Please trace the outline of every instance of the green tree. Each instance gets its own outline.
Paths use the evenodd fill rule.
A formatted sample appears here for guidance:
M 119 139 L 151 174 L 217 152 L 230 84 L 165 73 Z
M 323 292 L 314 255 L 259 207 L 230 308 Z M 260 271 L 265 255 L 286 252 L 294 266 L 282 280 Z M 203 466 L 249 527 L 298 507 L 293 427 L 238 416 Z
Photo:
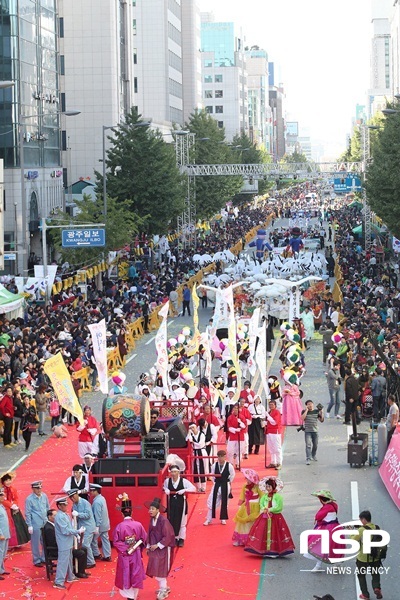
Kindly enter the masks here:
M 190 117 L 186 126 L 189 131 L 196 134 L 195 143 L 195 154 L 193 158 L 196 164 L 235 164 L 241 162 L 239 157 L 225 141 L 225 133 L 223 128 L 219 128 L 216 121 L 204 111 L 196 110 Z M 217 212 L 241 190 L 243 180 L 241 176 L 213 176 L 196 177 L 196 210 L 198 218 L 210 218 Z
M 243 134 L 234 136 L 232 143 L 232 148 L 237 156 L 238 162 L 245 164 L 263 164 L 271 162 L 272 160 L 271 156 L 262 148 L 257 147 L 246 134 L 242 133 Z M 258 194 L 261 195 L 265 194 L 273 185 L 273 181 L 268 180 L 267 175 L 266 177 L 258 180 Z M 249 194 L 242 194 L 240 193 L 235 196 L 234 202 L 237 204 L 242 202 L 248 200 Z
M 300 163 L 304 164 L 309 162 L 305 154 L 297 151 L 296 149 L 292 154 L 288 155 L 286 153 L 283 158 L 283 162 L 292 164 L 295 163 Z
M 151 234 L 158 233 L 165 233 L 170 226 L 175 226 L 176 217 L 184 211 L 185 188 L 183 184 L 184 179 L 176 165 L 174 145 L 165 142 L 161 133 L 150 129 L 148 125 L 144 125 L 136 110 L 132 109 L 126 116 L 125 122 L 113 130 L 113 135 L 109 136 L 111 146 L 107 153 L 106 163 L 107 173 L 107 194 L 118 202 L 122 202 L 144 220 L 145 231 Z M 101 173 L 96 173 L 98 189 L 102 191 L 102 177 Z
M 400 173 L 399 169 L 400 155 L 400 112 L 386 117 L 383 129 L 373 131 L 374 141 L 372 147 L 371 162 L 367 169 L 366 185 L 367 199 L 373 211 L 381 218 L 396 237 L 400 237 Z
M 49 239 L 56 250 L 61 253 L 62 260 L 77 265 L 86 264 L 99 258 L 101 252 L 106 252 L 120 248 L 131 242 L 134 236 L 145 227 L 145 221 L 133 212 L 126 202 L 117 201 L 112 198 L 108 198 L 108 212 L 106 226 L 106 243 L 105 247 L 66 249 L 62 247 L 61 229 L 48 229 L 48 235 Z M 68 225 L 73 230 L 74 225 L 103 223 L 103 203 L 98 199 L 95 203 L 91 197 L 85 195 L 82 201 L 75 201 L 80 213 L 72 219 L 67 215 L 58 219 L 56 223 Z

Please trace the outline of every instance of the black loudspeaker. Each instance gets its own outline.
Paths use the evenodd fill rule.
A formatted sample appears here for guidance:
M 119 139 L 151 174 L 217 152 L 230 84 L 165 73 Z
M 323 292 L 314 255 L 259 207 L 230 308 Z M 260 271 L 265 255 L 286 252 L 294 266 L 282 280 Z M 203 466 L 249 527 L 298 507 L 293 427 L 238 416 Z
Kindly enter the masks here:
M 187 431 L 181 417 L 175 417 L 168 425 L 166 430 L 168 434 L 169 438 L 169 449 L 171 450 L 175 448 L 186 448 L 188 442 L 186 441 Z
M 149 458 L 150 459 L 140 458 L 112 458 L 108 459 L 99 459 L 96 464 L 97 468 L 96 478 L 94 476 L 94 483 L 98 482 L 102 485 L 107 485 L 107 478 L 101 481 L 99 475 L 103 475 L 112 474 L 116 475 L 129 474 L 147 474 L 151 473 L 158 474 L 161 468 L 160 463 L 157 459 Z M 138 487 L 147 486 L 154 486 L 158 485 L 157 477 L 126 478 L 118 476 L 115 480 L 115 486 L 135 486 L 137 481 Z

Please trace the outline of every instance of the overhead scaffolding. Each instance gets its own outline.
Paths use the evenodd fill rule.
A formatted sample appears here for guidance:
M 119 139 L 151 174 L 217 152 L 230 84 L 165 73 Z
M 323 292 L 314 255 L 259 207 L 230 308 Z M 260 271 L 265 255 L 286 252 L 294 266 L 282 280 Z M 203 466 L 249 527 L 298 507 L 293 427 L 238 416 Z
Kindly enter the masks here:
M 185 199 L 185 207 L 183 213 L 177 217 L 177 231 L 184 248 L 188 246 L 195 247 L 196 243 L 196 210 L 195 181 L 194 176 L 187 171 L 187 166 L 190 164 L 193 152 L 196 134 L 184 131 L 180 132 L 173 132 L 175 139 L 176 163 L 181 173 L 186 174 L 187 178 L 187 191 Z

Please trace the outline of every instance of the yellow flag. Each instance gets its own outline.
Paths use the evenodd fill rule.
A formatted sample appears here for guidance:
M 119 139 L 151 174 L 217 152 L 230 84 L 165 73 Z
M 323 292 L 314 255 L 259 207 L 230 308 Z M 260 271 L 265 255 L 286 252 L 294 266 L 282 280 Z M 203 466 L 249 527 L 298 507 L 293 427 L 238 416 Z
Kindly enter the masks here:
M 56 355 L 48 359 L 44 364 L 44 371 L 49 378 L 60 405 L 68 411 L 79 420 L 80 424 L 83 425 L 83 413 L 77 397 L 74 390 L 70 374 L 67 369 L 61 353 L 57 353 Z

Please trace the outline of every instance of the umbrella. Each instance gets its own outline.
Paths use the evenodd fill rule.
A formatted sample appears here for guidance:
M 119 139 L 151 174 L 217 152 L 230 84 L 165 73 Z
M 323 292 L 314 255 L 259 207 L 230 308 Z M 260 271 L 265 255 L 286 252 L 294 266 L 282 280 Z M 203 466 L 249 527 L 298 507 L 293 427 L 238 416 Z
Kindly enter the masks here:
M 225 255 L 227 260 L 230 261 L 236 260 L 236 258 L 234 254 L 229 250 L 229 249 L 225 251 Z
M 193 259 L 192 257 L 193 262 L 197 262 L 196 263 L 201 261 L 201 256 L 200 254 L 197 254 L 193 255 Z
M 256 281 L 252 283 L 251 282 L 250 289 L 255 290 L 259 290 L 261 287 L 261 283 L 257 281 Z
M 205 254 L 201 255 L 199 260 L 199 264 L 204 264 L 213 262 L 213 258 L 208 254 Z
M 221 251 L 217 251 L 213 256 L 213 261 L 220 260 L 224 261 L 227 260 L 226 257 L 225 252 Z

